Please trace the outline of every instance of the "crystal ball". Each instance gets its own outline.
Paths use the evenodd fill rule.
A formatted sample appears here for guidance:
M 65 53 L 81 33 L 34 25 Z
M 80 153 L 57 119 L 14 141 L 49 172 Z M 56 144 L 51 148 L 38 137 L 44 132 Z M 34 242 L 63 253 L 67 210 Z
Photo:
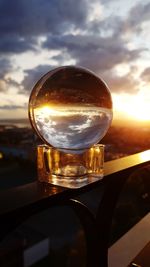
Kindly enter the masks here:
M 68 149 L 73 150 L 90 148 L 101 140 L 107 132 L 112 120 L 112 101 L 110 92 L 106 84 L 97 76 L 92 72 L 84 68 L 72 66 L 67 66 L 63 67 L 60 67 L 50 71 L 46 74 L 37 82 L 32 91 L 29 101 L 29 116 L 32 127 L 43 141 L 48 145 L 52 146 L 59 149 Z

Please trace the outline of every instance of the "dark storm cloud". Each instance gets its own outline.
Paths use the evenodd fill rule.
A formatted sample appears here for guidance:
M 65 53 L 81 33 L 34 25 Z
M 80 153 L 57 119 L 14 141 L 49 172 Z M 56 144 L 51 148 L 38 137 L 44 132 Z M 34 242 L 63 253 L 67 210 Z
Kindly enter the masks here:
M 0 52 L 5 52 L 20 53 L 29 50 L 35 49 L 34 44 L 35 46 L 36 37 L 50 33 L 54 34 L 60 34 L 69 29 L 73 29 L 77 27 L 82 28 L 86 20 L 86 15 L 88 5 L 86 0 L 79 1 L 77 5 L 75 0 L 60 0 L 62 1 L 54 0 L 32 0 L 28 1 L 24 0 L 17 0 L 13 1 L 7 0 L 0 0 L 0 12 L 1 16 L 0 31 L 1 38 L 0 47 Z
M 28 1 L 24 0 L 17 0 L 13 1 L 7 0 L 0 0 L 0 10 L 1 16 L 0 33 L 3 34 L 8 33 L 12 33 L 16 34 L 20 36 L 24 36 L 29 35 L 34 36 L 46 34 L 49 32 L 54 33 L 60 33 L 67 28 L 73 25 L 80 26 L 83 24 L 86 19 L 87 8 L 88 6 L 86 0 L 78 1 L 78 3 L 74 0 L 60 0 L 62 1 L 56 0 L 32 0 Z
M 146 68 L 142 73 L 141 76 L 142 80 L 147 81 L 145 82 L 150 82 L 150 67 Z

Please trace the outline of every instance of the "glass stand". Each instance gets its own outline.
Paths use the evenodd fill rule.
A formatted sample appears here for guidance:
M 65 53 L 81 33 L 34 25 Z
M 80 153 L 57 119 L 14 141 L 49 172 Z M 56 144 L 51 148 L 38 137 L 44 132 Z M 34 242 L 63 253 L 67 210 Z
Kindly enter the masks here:
M 45 145 L 39 145 L 37 148 L 37 155 L 38 177 L 39 181 L 53 184 L 58 185 L 63 187 L 74 188 L 79 188 L 87 184 L 103 178 L 104 172 L 104 167 L 103 169 L 104 161 L 104 145 L 99 144 L 87 149 L 79 149 L 75 150 L 59 149 Z

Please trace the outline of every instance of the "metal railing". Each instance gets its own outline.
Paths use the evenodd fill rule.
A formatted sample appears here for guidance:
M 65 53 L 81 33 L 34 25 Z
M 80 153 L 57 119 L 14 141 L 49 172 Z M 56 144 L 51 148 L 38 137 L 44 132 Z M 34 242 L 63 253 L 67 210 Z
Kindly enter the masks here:
M 87 185 L 78 189 L 69 189 L 53 185 L 35 182 L 0 192 L 0 236 L 1 240 L 10 232 L 12 231 L 31 216 L 36 214 L 50 207 L 66 205 L 71 207 L 79 218 L 85 234 L 87 249 L 87 267 L 108 267 L 108 258 L 107 260 L 111 226 L 113 214 L 118 198 L 123 187 L 129 176 L 135 171 L 137 171 L 143 167 L 147 166 L 150 162 L 150 150 L 119 159 L 111 161 L 105 163 L 105 174 L 103 179 Z M 83 203 L 77 198 L 83 194 L 99 187 L 103 187 L 103 194 L 96 215 Z

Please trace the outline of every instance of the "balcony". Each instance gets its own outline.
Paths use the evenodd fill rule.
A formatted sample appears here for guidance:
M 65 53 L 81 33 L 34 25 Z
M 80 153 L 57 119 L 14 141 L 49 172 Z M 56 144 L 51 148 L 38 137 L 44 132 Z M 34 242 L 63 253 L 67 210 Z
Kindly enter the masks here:
M 69 212 L 62 212 L 66 207 L 74 213 L 82 230 L 79 232 L 84 235 L 79 240 L 84 239 L 85 246 L 82 246 L 84 253 L 82 255 L 81 242 L 76 242 L 76 246 L 72 251 L 71 260 L 67 261 L 66 265 L 50 265 L 53 266 L 73 266 L 102 267 L 127 267 L 137 255 L 147 244 L 150 240 L 150 217 L 149 213 L 150 193 L 150 183 L 149 176 L 150 170 L 149 166 L 150 162 L 150 150 L 149 150 L 105 163 L 105 175 L 103 179 L 90 184 L 78 189 L 68 189 L 61 187 L 35 182 L 3 191 L 0 194 L 0 220 L 1 226 L 0 231 L 1 243 L 0 256 L 1 266 L 48 266 L 46 265 L 33 265 L 38 261 L 50 254 L 51 241 L 43 234 L 37 238 L 38 234 L 35 230 L 28 229 L 29 236 L 36 236 L 31 246 L 27 246 L 23 243 L 14 246 L 21 249 L 21 255 L 18 261 L 15 265 L 10 265 L 6 264 L 7 258 L 11 253 L 7 248 L 4 252 L 2 246 L 7 243 L 9 235 L 31 218 L 35 217 L 40 213 L 45 217 L 51 215 L 45 211 L 51 211 L 53 224 L 48 226 L 52 233 L 55 244 L 59 244 L 59 233 L 55 233 L 53 228 L 55 223 L 60 224 L 62 229 L 67 227 L 63 223 L 65 214 L 65 222 L 72 224 L 77 221 L 69 219 Z M 140 266 L 145 267 L 150 266 L 150 258 L 148 265 L 141 265 L 142 263 L 134 262 L 138 265 L 129 265 L 132 266 Z M 136 215 L 133 221 L 129 219 L 134 211 Z M 135 201 L 139 209 L 135 211 L 133 204 Z M 76 261 L 76 253 L 80 258 L 80 262 Z M 126 205 L 122 204 L 124 198 L 127 198 Z M 83 265 L 81 262 L 81 257 L 84 257 Z M 126 218 L 126 225 L 122 224 Z M 32 222 L 34 225 L 35 220 L 33 218 Z M 59 211 L 61 214 L 60 218 L 58 215 Z M 138 190 L 136 185 L 138 180 Z M 42 224 L 42 228 L 47 227 Z M 26 229 L 30 227 L 22 226 Z M 73 237 L 68 235 L 70 239 Z M 114 215 L 117 219 L 117 224 Z M 55 207 L 57 211 L 54 212 Z M 80 251 L 82 256 L 80 257 Z

